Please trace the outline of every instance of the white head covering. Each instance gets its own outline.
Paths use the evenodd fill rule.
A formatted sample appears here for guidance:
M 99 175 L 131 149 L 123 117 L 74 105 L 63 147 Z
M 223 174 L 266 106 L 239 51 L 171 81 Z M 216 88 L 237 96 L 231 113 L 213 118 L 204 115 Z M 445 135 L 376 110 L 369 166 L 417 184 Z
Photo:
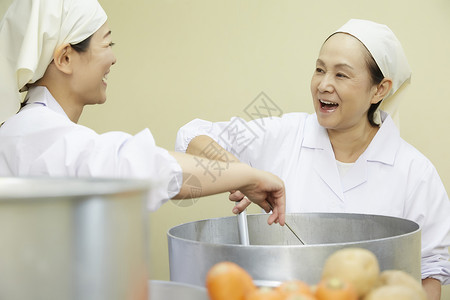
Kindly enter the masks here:
M 0 23 L 0 124 L 19 110 L 21 98 L 19 90 L 24 91 L 27 83 L 33 83 L 42 77 L 52 60 L 55 49 L 64 44 L 76 44 L 84 40 L 93 34 L 106 22 L 107 16 L 97 0 L 16 0 L 10 6 Z
M 351 19 L 334 33 L 342 32 L 350 34 L 362 42 L 371 54 L 384 76 L 392 80 L 392 89 L 382 102 L 379 108 L 384 111 L 388 112 L 399 127 L 398 107 L 400 102 L 400 94 L 410 82 L 411 75 L 411 71 L 401 44 L 393 32 L 387 26 L 370 21 L 365 20 Z M 381 125 L 379 110 L 374 114 L 374 121 Z

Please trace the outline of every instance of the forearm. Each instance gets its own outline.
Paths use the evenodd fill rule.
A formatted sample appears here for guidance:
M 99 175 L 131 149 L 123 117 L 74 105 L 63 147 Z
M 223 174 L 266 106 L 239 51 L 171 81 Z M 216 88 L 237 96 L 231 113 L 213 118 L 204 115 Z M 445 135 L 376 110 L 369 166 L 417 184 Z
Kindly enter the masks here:
M 268 220 L 268 224 L 277 223 L 284 226 L 285 214 L 285 190 L 283 181 L 279 178 L 271 173 L 253 168 L 243 163 L 237 162 L 234 163 L 222 162 L 188 154 L 176 152 L 169 152 L 177 160 L 183 171 L 183 182 L 178 195 L 173 198 L 177 199 L 181 199 L 205 196 L 224 192 L 232 190 L 240 190 L 251 201 L 257 204 L 267 212 L 273 211 Z
M 429 300 L 440 300 L 441 298 L 441 285 L 440 281 L 433 278 L 427 278 L 422 280 L 422 285 L 426 292 Z
M 196 196 L 200 197 L 225 192 L 251 184 L 256 181 L 256 177 L 255 170 L 248 166 L 242 163 L 230 163 L 223 161 L 222 162 L 188 154 L 173 152 L 169 152 L 178 162 L 183 170 L 183 183 L 181 187 L 180 192 L 174 199 L 181 199 L 191 197 L 192 189 L 194 183 L 196 190 Z M 186 179 L 191 179 L 191 184 L 186 184 Z
M 219 144 L 210 137 L 205 135 L 201 135 L 196 137 L 192 139 L 187 148 L 186 153 L 193 155 L 204 157 L 213 160 L 217 160 L 227 162 L 238 162 L 239 159 L 219 145 Z

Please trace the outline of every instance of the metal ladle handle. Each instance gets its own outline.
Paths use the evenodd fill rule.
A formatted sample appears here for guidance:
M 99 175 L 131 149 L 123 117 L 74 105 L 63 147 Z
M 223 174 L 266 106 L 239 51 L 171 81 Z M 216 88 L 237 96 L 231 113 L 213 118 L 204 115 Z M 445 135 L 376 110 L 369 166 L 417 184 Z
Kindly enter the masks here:
M 247 246 L 250 245 L 249 239 L 248 226 L 247 219 L 247 215 L 246 210 L 245 210 L 238 214 L 238 221 L 239 233 L 240 243 Z M 235 203 L 237 204 L 240 202 L 238 201 Z
M 285 220 L 285 224 L 288 229 L 289 229 L 302 245 L 306 245 L 305 244 L 303 241 L 297 234 L 288 224 Z M 273 212 L 273 207 L 269 202 L 269 206 Z

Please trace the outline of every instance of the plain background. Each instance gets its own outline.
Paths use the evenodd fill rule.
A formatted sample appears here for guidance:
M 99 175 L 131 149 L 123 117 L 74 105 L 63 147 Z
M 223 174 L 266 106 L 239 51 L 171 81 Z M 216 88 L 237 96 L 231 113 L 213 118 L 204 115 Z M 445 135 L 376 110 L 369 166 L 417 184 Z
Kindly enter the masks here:
M 227 120 L 234 115 L 246 118 L 244 110 L 262 91 L 285 112 L 303 111 L 313 112 L 309 84 L 319 49 L 325 38 L 351 18 L 369 19 L 389 26 L 401 41 L 413 71 L 412 82 L 401 105 L 401 135 L 430 159 L 436 167 L 448 191 L 450 187 L 450 141 L 448 135 L 450 127 L 449 107 L 450 103 L 450 40 L 448 34 L 450 27 L 450 0 L 380 0 L 376 1 L 326 0 L 317 1 L 289 0 L 276 1 L 272 0 L 99 0 L 109 17 L 117 62 L 108 77 L 108 101 L 102 106 L 86 107 L 79 123 L 92 128 L 100 133 L 115 130 L 125 131 L 134 134 L 145 128 L 150 128 L 159 146 L 172 150 L 177 130 L 192 119 Z M 185 222 L 231 215 L 232 203 L 228 201 L 228 194 L 223 194 L 183 203 L 170 201 L 150 216 L 151 278 L 169 280 L 168 255 L 166 232 L 169 228 Z M 0 0 L 0 15 L 4 14 L 11 0 Z M 248 213 L 258 213 L 259 209 L 251 207 Z M 442 298 L 450 299 L 450 288 Z

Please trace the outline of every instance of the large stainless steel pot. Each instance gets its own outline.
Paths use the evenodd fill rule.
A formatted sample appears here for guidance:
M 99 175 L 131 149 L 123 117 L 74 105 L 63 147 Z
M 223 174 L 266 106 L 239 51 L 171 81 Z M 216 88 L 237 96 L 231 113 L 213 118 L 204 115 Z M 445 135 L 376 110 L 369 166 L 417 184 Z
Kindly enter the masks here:
M 268 226 L 266 214 L 248 215 L 250 246 L 240 245 L 239 240 L 238 222 L 236 217 L 229 217 L 192 222 L 173 227 L 168 232 L 170 280 L 204 286 L 207 271 L 216 263 L 225 260 L 235 262 L 247 270 L 259 285 L 275 285 L 290 279 L 300 279 L 315 285 L 319 280 L 325 260 L 334 252 L 345 247 L 361 247 L 372 251 L 378 258 L 381 269 L 399 269 L 407 272 L 420 279 L 421 239 L 419 226 L 412 221 L 392 217 L 356 214 L 320 213 L 306 213 L 304 214 L 288 214 L 286 220 L 307 245 L 302 246 L 292 233 L 287 228 L 276 225 Z
M 196 286 L 183 283 L 169 281 L 151 280 L 149 282 L 150 291 L 149 300 L 208 300 L 209 298 L 206 289 L 203 287 Z
M 127 180 L 0 178 L 0 299 L 30 300 L 69 299 L 86 300 L 139 299 L 148 299 L 147 252 L 147 216 L 144 200 L 149 187 L 145 182 Z

